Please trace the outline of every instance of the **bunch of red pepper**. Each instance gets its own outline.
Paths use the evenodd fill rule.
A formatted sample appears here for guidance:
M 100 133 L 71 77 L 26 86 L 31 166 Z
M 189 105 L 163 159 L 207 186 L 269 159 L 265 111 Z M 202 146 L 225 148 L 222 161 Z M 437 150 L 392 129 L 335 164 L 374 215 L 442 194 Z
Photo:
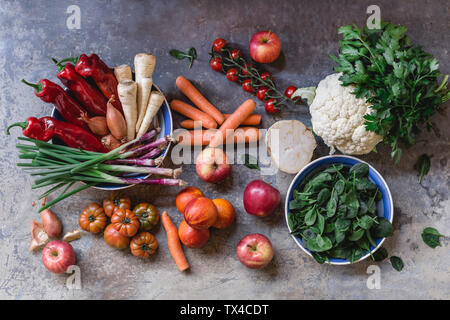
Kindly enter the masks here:
M 59 70 L 57 76 L 64 85 L 69 89 L 70 93 L 57 84 L 47 79 L 41 79 L 36 85 L 23 80 L 21 81 L 35 89 L 35 95 L 45 102 L 53 104 L 67 123 L 60 122 L 50 116 L 39 119 L 32 117 L 27 122 L 15 124 L 11 126 L 20 126 L 24 129 L 23 134 L 28 137 L 39 140 L 46 141 L 56 136 L 72 147 L 93 151 L 104 152 L 108 151 L 102 144 L 99 138 L 90 132 L 86 123 L 80 119 L 84 113 L 93 116 L 106 116 L 107 102 L 113 96 L 118 97 L 117 88 L 118 84 L 113 72 L 96 54 L 87 55 L 83 54 L 79 57 L 65 59 L 58 62 L 53 59 Z M 119 99 L 115 99 L 114 106 L 123 113 L 122 107 Z

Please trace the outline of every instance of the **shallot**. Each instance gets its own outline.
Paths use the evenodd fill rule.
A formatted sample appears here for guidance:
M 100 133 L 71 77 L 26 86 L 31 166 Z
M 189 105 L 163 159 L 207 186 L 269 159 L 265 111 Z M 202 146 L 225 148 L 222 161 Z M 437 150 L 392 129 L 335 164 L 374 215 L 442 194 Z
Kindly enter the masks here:
M 79 119 L 87 123 L 89 128 L 91 131 L 93 133 L 100 136 L 104 136 L 108 134 L 109 133 L 107 125 L 106 118 L 102 116 L 97 116 L 89 118 L 88 114 L 84 112 L 85 113 L 82 113 Z
M 111 133 L 117 140 L 122 141 L 126 140 L 127 134 L 127 125 L 125 120 L 121 112 L 115 108 L 112 104 L 115 100 L 114 94 L 109 100 L 107 104 L 106 120 L 108 129 Z
M 52 211 L 48 209 L 46 209 L 41 212 L 41 217 L 44 230 L 51 238 L 55 238 L 59 237 L 62 231 L 62 225 L 60 221 Z M 41 205 L 45 207 L 46 198 L 47 197 L 43 197 Z

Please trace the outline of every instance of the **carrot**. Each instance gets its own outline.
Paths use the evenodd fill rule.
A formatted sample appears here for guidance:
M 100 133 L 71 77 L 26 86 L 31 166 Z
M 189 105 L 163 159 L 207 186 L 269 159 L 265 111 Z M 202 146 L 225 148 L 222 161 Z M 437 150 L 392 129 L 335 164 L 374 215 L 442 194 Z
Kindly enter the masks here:
M 213 105 L 194 87 L 192 83 L 183 76 L 179 76 L 176 80 L 176 84 L 180 91 L 185 95 L 201 110 L 212 117 L 218 124 L 222 124 L 225 119 L 224 115 Z
M 184 131 L 177 135 L 176 139 L 179 145 L 185 146 L 192 145 L 200 145 L 204 146 L 209 144 L 211 139 L 218 130 L 208 129 L 210 130 L 196 130 Z M 233 143 L 247 143 L 259 141 L 260 137 L 260 132 L 258 128 L 252 127 L 242 127 L 235 130 L 233 136 Z
M 245 126 L 252 125 L 258 125 L 262 122 L 261 121 L 262 116 L 259 114 L 252 114 L 246 118 L 241 124 L 242 125 L 247 125 Z M 224 114 L 225 118 L 228 119 L 231 115 L 232 114 Z
M 173 223 L 166 211 L 164 211 L 161 216 L 161 220 L 167 235 L 168 244 L 169 250 L 178 267 L 181 272 L 189 268 L 189 265 L 185 256 L 183 252 L 178 234 L 177 227 Z
M 187 129 L 202 128 L 202 123 L 198 121 L 194 121 L 194 120 L 189 119 L 187 120 L 181 121 L 180 124 L 181 127 Z
M 204 112 L 197 109 L 190 105 L 179 100 L 173 100 L 170 104 L 171 108 L 176 111 L 195 121 L 201 121 L 203 126 L 206 128 L 213 129 L 217 128 L 217 124 L 215 120 L 210 116 Z
M 226 119 L 220 127 L 218 131 L 211 140 L 209 146 L 212 147 L 216 147 L 223 143 L 224 140 L 226 140 L 226 136 L 233 130 L 237 128 L 251 113 L 255 110 L 256 106 L 255 102 L 250 99 L 240 105 L 228 119 Z

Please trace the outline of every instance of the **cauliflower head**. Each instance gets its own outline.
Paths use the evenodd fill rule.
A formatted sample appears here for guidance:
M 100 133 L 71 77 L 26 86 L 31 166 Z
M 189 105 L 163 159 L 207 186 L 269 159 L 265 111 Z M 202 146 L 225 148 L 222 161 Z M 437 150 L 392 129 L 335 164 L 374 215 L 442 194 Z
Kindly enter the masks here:
M 366 102 L 365 99 L 357 98 L 352 94 L 353 88 L 352 86 L 343 87 L 339 78 L 342 73 L 336 73 L 328 76 L 319 82 L 314 100 L 310 107 L 310 111 L 312 118 L 312 124 L 314 132 L 323 139 L 326 144 L 331 148 L 330 153 L 334 153 L 336 147 L 341 153 L 357 155 L 370 153 L 374 148 L 383 138 L 373 132 L 366 131 L 363 116 L 372 112 L 371 105 Z

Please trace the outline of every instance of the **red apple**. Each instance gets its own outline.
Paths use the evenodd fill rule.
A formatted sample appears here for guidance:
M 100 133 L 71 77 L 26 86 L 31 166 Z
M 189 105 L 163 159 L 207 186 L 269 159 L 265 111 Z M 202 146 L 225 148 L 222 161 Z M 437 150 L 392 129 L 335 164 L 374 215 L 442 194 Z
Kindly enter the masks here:
M 252 59 L 259 63 L 269 63 L 273 62 L 277 59 L 280 54 L 281 50 L 281 42 L 277 35 L 270 31 L 262 31 L 253 35 L 250 41 L 249 50 Z
M 249 183 L 244 191 L 243 201 L 245 210 L 250 214 L 255 215 L 260 217 L 264 217 L 272 214 L 279 205 L 281 199 L 279 191 L 270 185 L 265 182 L 261 180 L 254 180 Z
M 272 259 L 274 254 L 272 245 L 269 239 L 265 236 L 261 234 L 251 234 L 244 237 L 239 243 L 237 247 L 237 255 L 240 262 L 249 268 L 255 269 L 259 269 L 263 268 L 269 264 Z
M 63 241 L 55 240 L 48 243 L 42 252 L 42 259 L 45 266 L 48 270 L 54 273 L 62 273 L 66 272 L 69 266 L 74 265 L 76 261 L 76 257 L 73 248 L 69 243 Z
M 227 177 L 229 173 L 231 168 L 228 160 L 226 155 L 224 151 L 218 148 L 206 148 L 199 154 L 196 160 L 196 171 L 199 177 L 203 180 L 207 182 L 215 183 L 223 180 Z

